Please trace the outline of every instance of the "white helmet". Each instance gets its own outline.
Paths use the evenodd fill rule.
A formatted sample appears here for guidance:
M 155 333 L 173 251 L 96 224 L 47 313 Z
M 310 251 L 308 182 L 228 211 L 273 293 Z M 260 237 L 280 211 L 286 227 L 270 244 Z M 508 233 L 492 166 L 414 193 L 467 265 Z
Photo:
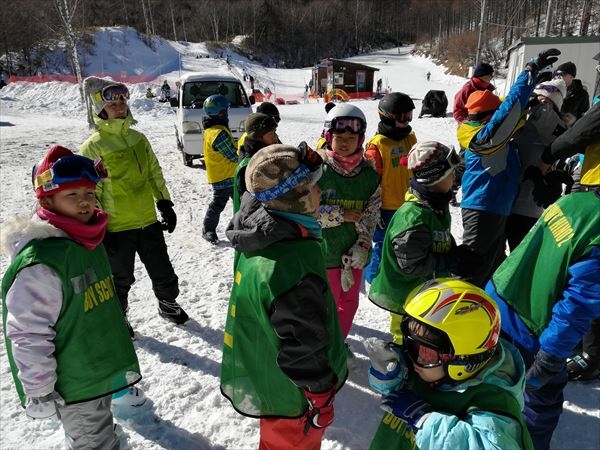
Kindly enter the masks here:
M 366 119 L 364 113 L 356 106 L 349 104 L 342 104 L 336 106 L 329 111 L 324 126 L 324 135 L 327 142 L 327 148 L 331 148 L 332 133 L 335 131 L 348 131 L 359 135 L 359 140 L 357 148 L 361 148 L 364 140 L 366 129 Z

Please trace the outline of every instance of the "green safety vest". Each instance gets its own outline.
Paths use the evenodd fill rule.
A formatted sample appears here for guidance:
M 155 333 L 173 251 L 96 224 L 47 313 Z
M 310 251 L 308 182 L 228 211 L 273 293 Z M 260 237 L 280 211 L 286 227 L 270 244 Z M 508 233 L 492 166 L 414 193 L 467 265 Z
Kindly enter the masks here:
M 281 342 L 269 320 L 272 301 L 292 289 L 311 272 L 327 282 L 320 241 L 311 239 L 279 241 L 264 249 L 253 252 L 241 253 L 237 266 L 229 304 L 224 336 L 223 356 L 221 370 L 221 391 L 228 398 L 239 413 L 252 417 L 278 416 L 283 417 L 298 417 L 304 414 L 308 406 L 303 390 L 292 382 L 276 364 Z M 346 352 L 338 320 L 336 305 L 328 288 L 324 294 L 326 305 L 326 317 L 320 318 L 327 330 L 330 340 L 327 352 L 331 368 L 337 375 L 339 389 L 347 377 Z
M 318 183 L 321 193 L 321 204 L 332 205 L 339 205 L 347 209 L 355 209 L 361 211 L 365 208 L 371 195 L 375 192 L 379 184 L 380 178 L 375 170 L 365 165 L 357 175 L 350 178 L 339 174 L 328 165 L 323 164 L 323 174 Z M 325 257 L 325 264 L 327 268 L 341 267 L 341 256 L 346 253 L 356 241 L 358 237 L 355 224 L 351 222 L 343 222 L 340 226 L 329 228 L 323 228 L 323 237 L 327 245 L 327 251 Z
M 104 246 L 100 245 L 91 251 L 67 238 L 33 239 L 15 258 L 7 270 L 2 281 L 3 323 L 6 346 L 13 377 L 21 402 L 25 404 L 25 394 L 18 376 L 18 370 L 12 354 L 12 342 L 6 336 L 6 324 L 7 316 L 6 295 L 20 270 L 26 267 L 38 264 L 48 266 L 57 276 L 61 282 L 63 291 L 62 307 L 54 329 L 56 333 L 54 340 L 57 378 L 55 389 L 69 404 L 94 399 L 120 390 L 139 381 L 141 376 L 137 357 L 127 329 L 112 279 L 111 270 Z

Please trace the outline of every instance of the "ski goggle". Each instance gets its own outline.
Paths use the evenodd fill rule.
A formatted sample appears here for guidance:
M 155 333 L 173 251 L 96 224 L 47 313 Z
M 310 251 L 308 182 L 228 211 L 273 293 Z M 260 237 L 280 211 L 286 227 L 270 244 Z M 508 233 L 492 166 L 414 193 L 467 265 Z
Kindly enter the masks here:
M 98 183 L 107 177 L 108 173 L 100 158 L 95 161 L 80 155 L 64 156 L 57 160 L 50 169 L 43 172 L 35 177 L 34 184 L 35 189 L 51 184 L 56 185 L 63 183 L 77 181 L 86 178 L 93 183 Z
M 101 92 L 101 96 L 102 100 L 107 102 L 126 101 L 129 99 L 129 92 L 126 86 L 122 84 L 115 84 L 104 87 Z
M 342 117 L 340 118 L 336 118 L 331 121 L 325 122 L 325 128 L 330 130 L 332 132 L 349 132 L 355 134 L 361 134 L 366 131 L 366 127 L 364 121 L 359 118 L 353 117 Z
M 414 365 L 423 368 L 432 368 L 440 366 L 452 359 L 452 355 L 440 353 L 438 350 L 419 341 L 414 337 L 409 334 L 405 334 L 403 340 L 403 345 Z
M 539 84 L 535 86 L 535 90 L 542 90 L 546 91 L 550 93 L 560 92 L 560 89 L 557 87 L 553 85 L 543 84 Z

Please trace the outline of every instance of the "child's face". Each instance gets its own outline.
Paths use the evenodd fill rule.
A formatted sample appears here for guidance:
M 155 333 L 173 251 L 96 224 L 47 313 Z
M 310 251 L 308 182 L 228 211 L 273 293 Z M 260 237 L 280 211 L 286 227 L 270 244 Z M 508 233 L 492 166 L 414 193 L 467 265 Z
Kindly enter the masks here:
M 39 202 L 41 206 L 55 213 L 87 223 L 93 216 L 96 204 L 95 190 L 88 187 L 78 187 L 70 189 L 66 189 L 51 196 L 40 198 Z
M 261 140 L 265 145 L 269 145 L 276 144 L 277 142 L 277 137 L 276 132 L 275 130 L 271 130 L 266 133 L 262 136 Z
M 359 134 L 355 134 L 348 131 L 341 132 L 333 132 L 332 136 L 331 147 L 334 152 L 341 156 L 349 156 L 353 154 L 357 149 L 360 136 Z
M 455 180 L 455 173 L 453 170 L 452 173 L 437 183 L 431 186 L 430 189 L 433 192 L 445 193 L 449 191 L 450 191 Z
M 438 381 L 442 379 L 446 376 L 445 371 L 443 366 L 441 366 L 430 368 L 422 368 L 414 364 L 414 370 L 419 376 L 422 380 L 429 383 Z

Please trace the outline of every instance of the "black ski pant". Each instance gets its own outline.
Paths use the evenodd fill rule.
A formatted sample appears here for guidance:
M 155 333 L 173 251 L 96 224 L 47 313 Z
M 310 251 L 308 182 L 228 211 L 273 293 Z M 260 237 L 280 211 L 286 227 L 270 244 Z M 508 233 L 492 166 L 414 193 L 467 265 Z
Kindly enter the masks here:
M 463 235 L 463 243 L 471 248 L 481 260 L 481 264 L 477 265 L 477 269 L 472 272 L 466 280 L 482 288 L 483 288 L 496 269 L 506 257 L 505 249 L 506 247 L 506 229 L 507 217 L 490 212 L 462 208 Z
M 532 217 L 516 214 L 512 214 L 507 218 L 506 231 L 506 236 L 508 243 L 511 253 L 517 247 L 531 229 L 536 223 L 538 219 Z
M 109 258 L 117 295 L 124 313 L 128 310 L 128 293 L 135 280 L 134 274 L 135 258 L 136 252 L 144 265 L 151 280 L 154 293 L 159 300 L 174 301 L 179 294 L 178 278 L 170 261 L 162 228 L 159 221 L 145 228 L 106 233 L 104 242 Z
M 213 189 L 213 197 L 209 205 L 204 218 L 203 227 L 203 231 L 211 231 L 215 232 L 220 219 L 220 215 L 224 209 L 229 199 L 232 198 L 233 192 L 233 187 L 226 187 L 228 188 Z

